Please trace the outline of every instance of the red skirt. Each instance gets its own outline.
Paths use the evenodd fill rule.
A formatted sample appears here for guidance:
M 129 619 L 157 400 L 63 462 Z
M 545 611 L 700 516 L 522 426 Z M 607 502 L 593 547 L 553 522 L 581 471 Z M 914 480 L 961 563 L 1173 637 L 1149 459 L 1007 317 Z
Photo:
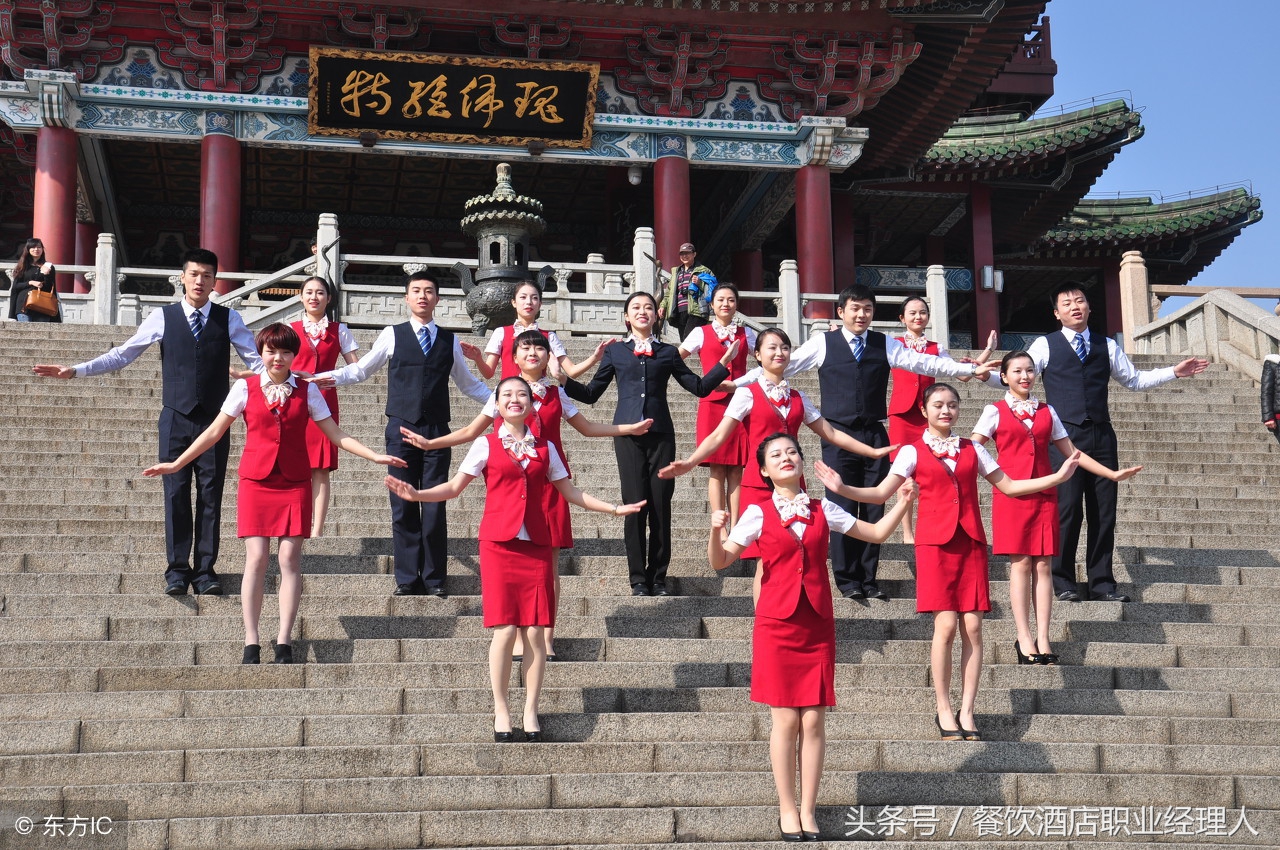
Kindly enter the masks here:
M 963 529 L 958 527 L 953 537 L 944 545 L 915 544 L 917 613 L 951 611 L 957 612 L 990 611 L 988 572 L 988 558 L 985 544 L 972 539 Z
M 497 542 L 480 540 L 479 548 L 483 625 L 487 628 L 506 625 L 525 626 L 554 626 L 554 567 L 552 559 L 552 547 L 519 540 Z
M 888 418 L 888 434 L 889 444 L 901 446 L 912 444 L 920 439 L 927 427 L 927 421 L 921 412 L 917 409 L 913 409 L 901 414 L 890 414 Z M 889 454 L 890 461 L 896 459 L 897 449 Z
M 785 620 L 757 616 L 754 621 L 752 644 L 752 664 L 750 700 L 776 707 L 834 706 L 835 638 L 834 618 L 821 617 L 812 606 L 805 593 L 801 592 L 796 611 Z
M 285 479 L 277 467 L 268 478 L 263 480 L 240 478 L 237 496 L 237 534 L 239 538 L 256 537 L 310 537 L 312 520 L 312 491 L 310 479 L 295 482 Z
M 993 554 L 1043 556 L 1054 556 L 1059 553 L 1060 529 L 1057 508 L 1057 488 L 1023 497 L 1009 497 L 995 490 L 992 499 Z
M 314 420 L 309 420 L 307 424 L 306 433 L 307 452 L 311 468 L 332 470 L 338 468 L 338 458 L 339 450 L 322 432 Z M 321 391 L 331 413 L 333 423 L 338 425 L 338 400 L 336 390 L 331 389 Z
M 543 489 L 543 510 L 547 522 L 550 539 L 551 548 L 572 548 L 574 544 L 571 525 L 569 504 L 551 482 L 547 482 Z
M 745 426 L 740 424 L 722 445 L 699 465 L 704 466 L 715 464 L 743 467 L 747 463 L 749 451 Z M 699 403 L 696 425 L 696 442 L 699 444 L 720 426 L 732 394 L 718 401 L 703 398 Z

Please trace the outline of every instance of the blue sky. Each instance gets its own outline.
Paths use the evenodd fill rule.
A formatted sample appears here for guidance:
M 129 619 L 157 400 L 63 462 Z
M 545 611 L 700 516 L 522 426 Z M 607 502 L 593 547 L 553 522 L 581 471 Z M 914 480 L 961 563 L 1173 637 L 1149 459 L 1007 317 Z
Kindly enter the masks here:
M 1187 192 L 1248 180 L 1262 200 L 1264 219 L 1244 230 L 1224 253 L 1191 283 L 1201 285 L 1280 287 L 1280 275 L 1276 274 L 1276 249 L 1280 239 L 1280 97 L 1276 96 L 1280 79 L 1270 41 L 1280 25 L 1280 3 L 1275 0 L 1243 0 L 1207 5 L 1199 0 L 1051 0 L 1046 12 L 1051 22 L 1053 56 L 1058 65 L 1054 96 L 1045 109 L 1125 89 L 1142 114 L 1146 135 L 1123 149 L 1092 189 L 1091 195 L 1148 193 L 1172 199 Z

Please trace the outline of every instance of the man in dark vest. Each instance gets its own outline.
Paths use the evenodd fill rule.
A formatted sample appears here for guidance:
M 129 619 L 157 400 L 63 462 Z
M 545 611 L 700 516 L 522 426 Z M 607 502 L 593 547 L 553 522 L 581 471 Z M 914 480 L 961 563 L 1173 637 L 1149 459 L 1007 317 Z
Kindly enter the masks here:
M 984 364 L 972 364 L 915 351 L 893 338 L 869 329 L 875 314 L 875 293 L 868 287 L 854 283 L 839 294 L 837 312 L 843 327 L 811 337 L 793 353 L 786 376 L 817 368 L 821 395 L 821 412 L 833 427 L 876 449 L 890 445 L 883 421 L 887 418 L 886 401 L 891 368 L 937 377 L 987 377 L 990 367 Z M 833 573 L 839 590 L 846 599 L 888 599 L 876 581 L 880 546 L 832 533 L 830 548 Z M 851 487 L 874 487 L 884 480 L 889 470 L 888 456 L 875 459 L 855 455 L 823 441 L 823 460 Z M 859 504 L 828 490 L 827 498 L 858 518 L 873 523 L 884 517 L 884 506 Z M 759 368 L 734 382 L 741 386 L 757 379 Z
M 1042 378 L 1046 399 L 1060 417 L 1074 446 L 1110 469 L 1118 469 L 1118 447 L 1108 410 L 1108 389 L 1110 379 L 1134 391 L 1153 388 L 1176 378 L 1190 377 L 1206 370 L 1209 361 L 1193 357 L 1163 369 L 1139 371 L 1113 339 L 1091 334 L 1087 325 L 1091 308 L 1079 282 L 1068 282 L 1058 287 L 1050 299 L 1062 330 L 1035 339 L 1027 349 Z M 1118 593 L 1112 567 L 1118 484 L 1078 469 L 1072 479 L 1058 487 L 1058 506 L 1060 526 L 1060 555 L 1053 560 L 1054 592 L 1060 601 L 1080 602 L 1082 598 L 1076 578 L 1075 558 L 1082 521 L 1087 517 L 1086 565 L 1089 599 L 1128 602 L 1129 596 Z M 1061 465 L 1063 457 L 1050 445 L 1054 470 Z M 988 382 L 996 387 L 997 375 Z
M 482 404 L 492 395 L 488 387 L 467 368 L 466 360 L 483 356 L 477 346 L 460 342 L 451 331 L 438 327 L 432 317 L 439 301 L 438 286 L 425 271 L 409 275 L 404 296 L 411 316 L 410 321 L 384 328 L 369 352 L 357 362 L 317 377 L 322 383 L 331 378 L 336 386 L 362 382 L 388 363 L 387 423 L 385 433 L 387 453 L 406 460 L 407 468 L 391 468 L 388 472 L 418 488 L 427 488 L 448 480 L 451 449 L 422 451 L 405 440 L 406 431 L 429 439 L 446 435 L 450 429 L 449 379 L 466 395 Z M 406 502 L 390 494 L 396 585 L 395 596 L 426 595 L 446 597 L 447 529 L 444 503 Z
M 174 461 L 212 423 L 228 393 L 228 372 L 232 345 L 248 368 L 259 373 L 263 367 L 252 335 L 237 312 L 211 302 L 218 262 L 214 252 L 195 248 L 184 255 L 181 276 L 185 298 L 148 314 L 130 340 L 93 360 L 73 366 L 37 365 L 34 373 L 48 377 L 67 378 L 98 375 L 123 369 L 157 341 L 161 346 L 163 405 L 159 420 L 159 461 Z M 223 591 L 214 567 L 218 556 L 222 496 L 230 442 L 229 433 L 182 471 L 164 477 L 167 558 L 166 593 L 172 596 L 185 596 L 189 586 L 199 595 L 221 595 Z M 191 498 L 193 479 L 196 491 L 194 523 Z M 195 567 L 190 564 L 194 547 Z

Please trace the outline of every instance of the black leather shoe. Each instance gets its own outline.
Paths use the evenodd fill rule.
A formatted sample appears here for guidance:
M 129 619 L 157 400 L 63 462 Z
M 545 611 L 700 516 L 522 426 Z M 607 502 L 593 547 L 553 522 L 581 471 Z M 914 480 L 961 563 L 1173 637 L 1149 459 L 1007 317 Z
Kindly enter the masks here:
M 198 595 L 222 596 L 224 592 L 222 587 L 219 581 L 215 579 L 197 583 L 193 585 L 194 592 Z
M 652 596 L 659 597 L 667 597 L 673 595 L 664 584 L 654 584 L 652 590 Z
M 866 598 L 866 594 L 861 587 L 853 587 L 842 592 L 843 597 L 847 599 L 858 600 Z
M 1125 603 L 1131 601 L 1129 596 L 1113 592 L 1091 594 L 1091 601 L 1104 601 Z
M 980 733 L 976 730 L 968 730 L 964 729 L 959 720 L 959 712 L 955 713 L 955 720 L 964 741 L 980 741 L 981 739 Z
M 242 664 L 247 665 L 255 665 L 260 663 L 260 646 L 256 644 L 244 646 Z
M 186 596 L 188 592 L 188 582 L 178 579 L 169 582 L 166 586 L 165 590 L 165 594 L 174 597 Z
M 416 583 L 398 584 L 392 596 L 413 596 L 422 595 L 422 591 Z
M 650 596 L 649 589 L 643 584 L 639 584 L 632 586 L 631 595 L 634 597 L 645 597 Z
M 789 833 L 782 830 L 780 819 L 779 821 L 779 830 L 782 840 L 786 842 L 803 842 L 807 840 L 804 832 Z
M 1017 661 L 1019 665 L 1032 665 L 1045 663 L 1041 659 L 1041 655 L 1037 653 L 1033 653 L 1029 655 L 1025 655 L 1021 650 L 1019 641 L 1015 638 L 1015 649 L 1017 657 Z
M 541 730 L 534 730 L 532 731 L 526 730 L 524 734 L 525 741 L 529 743 L 538 743 L 543 741 Z
M 1082 601 L 1079 593 L 1074 590 L 1065 590 L 1058 593 L 1056 597 L 1058 601 L 1067 602 L 1078 602 Z
M 821 840 L 821 832 L 813 832 L 801 829 L 805 841 L 812 842 L 816 842 Z
M 514 742 L 514 735 L 513 731 L 500 732 L 496 731 L 493 734 L 495 743 L 510 743 Z
M 443 587 L 439 586 L 428 586 L 422 591 L 422 595 L 435 597 L 442 599 L 447 598 L 447 594 Z
M 290 645 L 286 645 L 276 644 L 274 648 L 275 656 L 273 664 L 294 664 Z
M 869 599 L 888 600 L 888 595 L 884 591 L 873 585 L 863 585 L 863 594 Z

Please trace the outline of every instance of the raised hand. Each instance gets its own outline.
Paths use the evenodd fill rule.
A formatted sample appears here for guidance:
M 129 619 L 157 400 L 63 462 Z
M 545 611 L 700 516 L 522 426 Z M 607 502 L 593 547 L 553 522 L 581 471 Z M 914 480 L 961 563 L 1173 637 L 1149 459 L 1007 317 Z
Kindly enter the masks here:
M 178 471 L 179 467 L 173 462 L 157 463 L 141 472 L 144 477 L 156 477 L 171 474 Z
M 1119 482 L 1124 481 L 1134 476 L 1144 468 L 1141 465 L 1123 469 L 1116 471 L 1110 476 L 1112 481 Z
M 239 370 L 233 366 L 228 368 L 229 376 L 233 379 L 248 379 L 258 374 L 249 369 Z M 307 373 L 293 372 L 294 376 L 304 380 L 312 376 Z
M 458 340 L 459 347 L 464 356 L 474 362 L 479 363 L 483 362 L 484 356 L 483 352 L 479 347 L 472 343 L 462 340 Z
M 896 492 L 899 500 L 909 502 L 914 501 L 918 494 L 918 489 L 912 479 L 906 479 Z
M 375 463 L 380 465 L 401 468 L 407 468 L 408 464 L 404 459 L 398 457 L 387 455 L 377 455 L 371 460 Z
M 1203 372 L 1208 368 L 1209 362 L 1207 359 L 1193 357 L 1184 360 L 1173 367 L 1174 374 L 1179 378 L 1189 377 Z
M 1059 483 L 1064 482 L 1072 477 L 1079 465 L 1082 452 L 1077 448 L 1072 454 L 1065 459 L 1058 473 L 1059 477 Z
M 985 351 L 992 352 L 998 348 L 999 342 L 999 336 L 997 331 L 993 330 L 989 332 Z
M 336 388 L 336 379 L 332 376 L 313 376 L 309 377 L 302 377 L 301 379 L 308 383 L 314 384 L 322 390 L 332 389 Z
M 34 374 L 45 377 L 50 377 L 62 379 L 69 379 L 75 376 L 74 369 L 60 365 L 44 364 L 34 365 L 32 370 Z
M 820 460 L 815 462 L 814 467 L 816 475 L 826 488 L 834 492 L 836 492 L 844 483 L 838 473 L 833 469 Z
M 873 457 L 878 459 L 889 456 L 893 452 L 900 448 L 900 444 L 892 444 L 886 447 L 873 449 Z
M 672 479 L 678 477 L 687 473 L 694 468 L 694 464 L 686 460 L 676 460 L 659 470 L 658 477 L 662 479 Z
M 647 433 L 654 421 L 650 418 L 637 423 L 621 426 L 624 431 L 627 435 L 637 436 Z
M 619 504 L 615 512 L 619 517 L 638 513 L 646 504 L 648 500 L 643 500 L 639 502 L 628 504 Z
M 384 478 L 384 485 L 395 495 L 405 501 L 418 501 L 417 495 L 419 491 L 406 482 L 389 475 Z
M 416 448 L 425 451 L 430 451 L 438 447 L 432 445 L 433 441 L 418 434 L 402 426 L 400 430 L 401 434 L 405 441 Z
M 727 527 L 729 523 L 729 513 L 725 510 L 712 511 L 711 518 L 711 529 L 723 529 Z
M 726 352 L 719 362 L 723 365 L 728 366 L 736 356 L 742 344 L 742 339 L 735 339 L 733 343 L 727 348 Z

